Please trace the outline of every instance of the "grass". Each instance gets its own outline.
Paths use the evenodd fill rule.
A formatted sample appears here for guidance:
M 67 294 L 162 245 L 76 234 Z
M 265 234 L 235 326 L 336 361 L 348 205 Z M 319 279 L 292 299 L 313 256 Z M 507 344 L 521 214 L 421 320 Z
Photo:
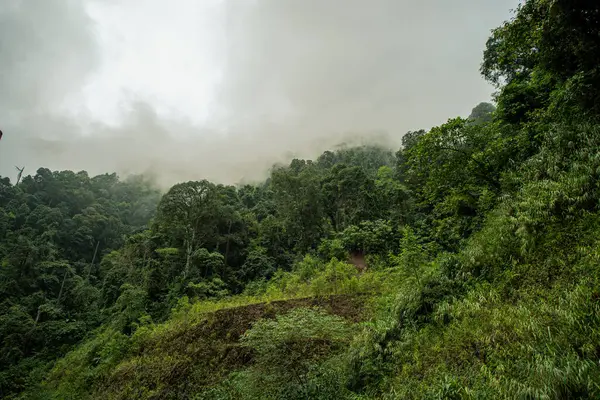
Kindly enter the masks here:
M 101 394 L 106 399 L 147 398 L 174 398 L 216 384 L 232 372 L 244 367 L 251 359 L 249 352 L 238 344 L 238 338 L 260 318 L 272 318 L 293 308 L 315 306 L 320 306 L 330 313 L 343 316 L 355 322 L 367 318 L 375 294 L 388 289 L 394 275 L 391 270 L 360 273 L 352 266 L 336 260 L 321 265 L 313 275 L 301 277 L 298 273 L 280 272 L 270 282 L 257 284 L 250 293 L 218 299 L 198 301 L 182 298 L 168 321 L 156 325 L 143 316 L 137 323 L 135 331 L 131 336 L 124 335 L 108 325 L 99 330 L 87 341 L 58 361 L 42 385 L 27 393 L 23 398 L 53 399 L 95 398 Z
M 503 251 L 502 244 L 476 239 L 475 244 L 457 256 L 442 256 L 432 261 L 425 260 L 418 270 L 394 266 L 398 259 L 391 256 L 388 267 L 362 273 L 334 259 L 309 274 L 298 272 L 279 272 L 270 282 L 257 284 L 242 295 L 197 302 L 184 297 L 167 322 L 155 325 L 142 319 L 133 335 L 127 336 L 106 328 L 58 362 L 42 388 L 29 398 L 48 399 L 95 398 L 101 394 L 106 399 L 147 398 L 172 398 L 217 393 L 224 398 L 250 399 L 244 382 L 249 382 L 253 359 L 252 352 L 240 344 L 239 339 L 257 321 L 282 315 L 294 308 L 320 306 L 331 314 L 340 315 L 360 325 L 345 351 L 311 371 L 319 378 L 308 383 L 339 388 L 321 398 L 384 399 L 407 398 L 526 399 L 600 398 L 600 345 L 600 245 L 595 224 L 587 225 L 578 232 L 577 246 L 570 246 L 565 235 L 550 236 L 538 244 L 539 251 L 509 265 L 491 281 L 456 272 L 454 263 L 459 262 L 463 271 L 473 271 L 472 265 L 503 265 L 502 258 L 496 260 L 490 251 Z M 557 254 L 569 263 L 554 263 Z M 338 371 L 334 377 L 327 371 Z

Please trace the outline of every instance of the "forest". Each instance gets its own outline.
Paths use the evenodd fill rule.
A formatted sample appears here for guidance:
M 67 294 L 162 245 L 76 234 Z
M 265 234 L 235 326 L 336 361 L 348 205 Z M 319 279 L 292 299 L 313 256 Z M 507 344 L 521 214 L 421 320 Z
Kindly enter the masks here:
M 468 117 L 452 117 L 438 127 L 404 133 L 401 148 L 391 150 L 373 145 L 337 147 L 312 160 L 294 159 L 288 165 L 274 165 L 267 179 L 259 184 L 223 185 L 204 180 L 178 183 L 164 192 L 143 176 L 100 175 L 43 168 L 13 184 L 8 177 L 0 178 L 0 399 L 538 399 L 600 399 L 600 41 L 600 3 L 581 0 L 529 0 L 518 6 L 510 20 L 492 30 L 484 49 L 480 72 L 497 89 L 492 103 L 477 104 Z

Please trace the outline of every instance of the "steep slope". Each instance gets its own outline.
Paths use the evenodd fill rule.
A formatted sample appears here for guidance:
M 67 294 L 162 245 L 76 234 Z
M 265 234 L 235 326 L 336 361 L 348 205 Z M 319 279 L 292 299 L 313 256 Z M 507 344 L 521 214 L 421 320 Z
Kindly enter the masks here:
M 252 352 L 241 346 L 238 339 L 259 319 L 271 319 L 292 309 L 304 307 L 318 307 L 333 315 L 339 315 L 355 323 L 365 318 L 365 296 L 340 295 L 335 296 L 304 298 L 260 303 L 223 309 L 198 315 L 190 312 L 161 325 L 140 327 L 130 339 L 109 331 L 101 332 L 96 339 L 87 343 L 60 363 L 52 372 L 44 390 L 36 395 L 57 398 L 157 399 L 189 398 L 194 394 L 220 382 L 231 373 L 252 363 Z

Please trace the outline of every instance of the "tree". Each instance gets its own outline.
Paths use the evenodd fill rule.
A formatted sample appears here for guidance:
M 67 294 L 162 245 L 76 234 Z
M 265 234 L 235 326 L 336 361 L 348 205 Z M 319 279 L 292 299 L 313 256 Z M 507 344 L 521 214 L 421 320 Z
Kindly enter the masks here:
M 487 43 L 481 70 L 485 78 L 502 88 L 499 100 L 499 107 L 501 114 L 512 115 L 503 110 L 513 110 L 512 103 L 521 102 L 521 113 L 512 117 L 511 122 L 518 122 L 526 113 L 530 115 L 537 109 L 549 106 L 552 101 L 556 107 L 563 110 L 562 117 L 569 117 L 567 112 L 573 105 L 597 115 L 600 111 L 598 97 L 600 93 L 600 73 L 597 67 L 597 56 L 600 50 L 597 37 L 600 31 L 600 5 L 594 1 L 549 0 L 531 0 L 519 5 L 513 18 L 494 30 Z M 564 93 L 552 99 L 548 94 L 558 88 L 565 89 Z M 512 99 L 507 98 L 510 92 Z
M 486 123 L 491 121 L 496 108 L 492 103 L 482 102 L 475 106 L 472 111 L 468 118 L 470 124 L 478 125 L 479 124 Z
M 503 151 L 494 151 L 494 145 L 499 139 L 494 128 L 486 125 L 468 125 L 466 119 L 456 118 L 419 136 L 418 140 L 403 152 L 406 185 L 414 192 L 417 209 L 427 221 L 428 233 L 441 245 L 449 249 L 456 249 L 460 242 L 476 229 L 479 219 L 491 206 L 500 189 L 500 178 L 499 161 L 503 160 Z
M 175 185 L 164 195 L 159 204 L 156 220 L 162 230 L 176 243 L 180 243 L 185 251 L 185 266 L 183 272 L 184 277 L 189 276 L 192 265 L 192 256 L 197 249 L 215 244 L 215 237 L 217 233 L 217 226 L 221 204 L 216 186 L 208 181 L 204 180 L 197 182 L 188 182 Z
M 277 210 L 277 216 L 282 220 L 286 234 L 296 242 L 295 251 L 304 252 L 313 247 L 324 234 L 324 214 L 319 172 L 312 164 L 308 164 L 302 160 L 294 160 L 289 168 L 279 168 L 273 171 L 271 178 L 271 188 L 273 192 Z
M 239 278 L 246 283 L 260 278 L 268 278 L 272 276 L 276 269 L 276 264 L 274 259 L 268 255 L 266 249 L 260 246 L 254 246 L 249 252 L 244 263 L 239 271 Z
M 370 218 L 377 218 L 381 211 L 377 202 L 376 193 L 375 180 L 367 175 L 362 168 L 354 166 L 349 166 L 342 164 L 337 164 L 331 170 L 328 175 L 323 179 L 322 188 L 324 199 L 324 208 L 330 220 L 334 230 L 338 231 L 343 229 L 350 225 L 357 224 Z

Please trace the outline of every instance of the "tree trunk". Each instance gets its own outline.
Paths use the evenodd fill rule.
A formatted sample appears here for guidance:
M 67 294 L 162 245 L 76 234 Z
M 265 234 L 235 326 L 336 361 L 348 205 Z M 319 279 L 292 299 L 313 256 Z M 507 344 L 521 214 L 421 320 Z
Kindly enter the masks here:
M 86 280 L 87 281 L 89 282 L 89 278 L 95 261 L 100 242 L 98 239 L 94 252 L 92 261 L 90 265 L 87 273 Z
M 195 231 L 193 230 L 192 229 L 191 238 L 187 240 L 186 258 L 186 262 L 184 272 L 184 278 L 185 280 L 188 276 L 190 272 L 191 266 L 191 260 L 193 253 L 193 244 L 195 240 Z
M 60 304 L 60 302 L 62 295 L 66 279 L 67 274 L 69 270 L 68 271 L 68 267 L 65 271 L 62 282 L 60 290 L 58 296 L 57 300 L 57 304 Z
M 232 222 L 230 219 L 228 229 L 226 245 L 224 261 L 224 265 L 227 269 L 228 263 L 228 258 L 230 242 L 230 238 L 232 226 Z

